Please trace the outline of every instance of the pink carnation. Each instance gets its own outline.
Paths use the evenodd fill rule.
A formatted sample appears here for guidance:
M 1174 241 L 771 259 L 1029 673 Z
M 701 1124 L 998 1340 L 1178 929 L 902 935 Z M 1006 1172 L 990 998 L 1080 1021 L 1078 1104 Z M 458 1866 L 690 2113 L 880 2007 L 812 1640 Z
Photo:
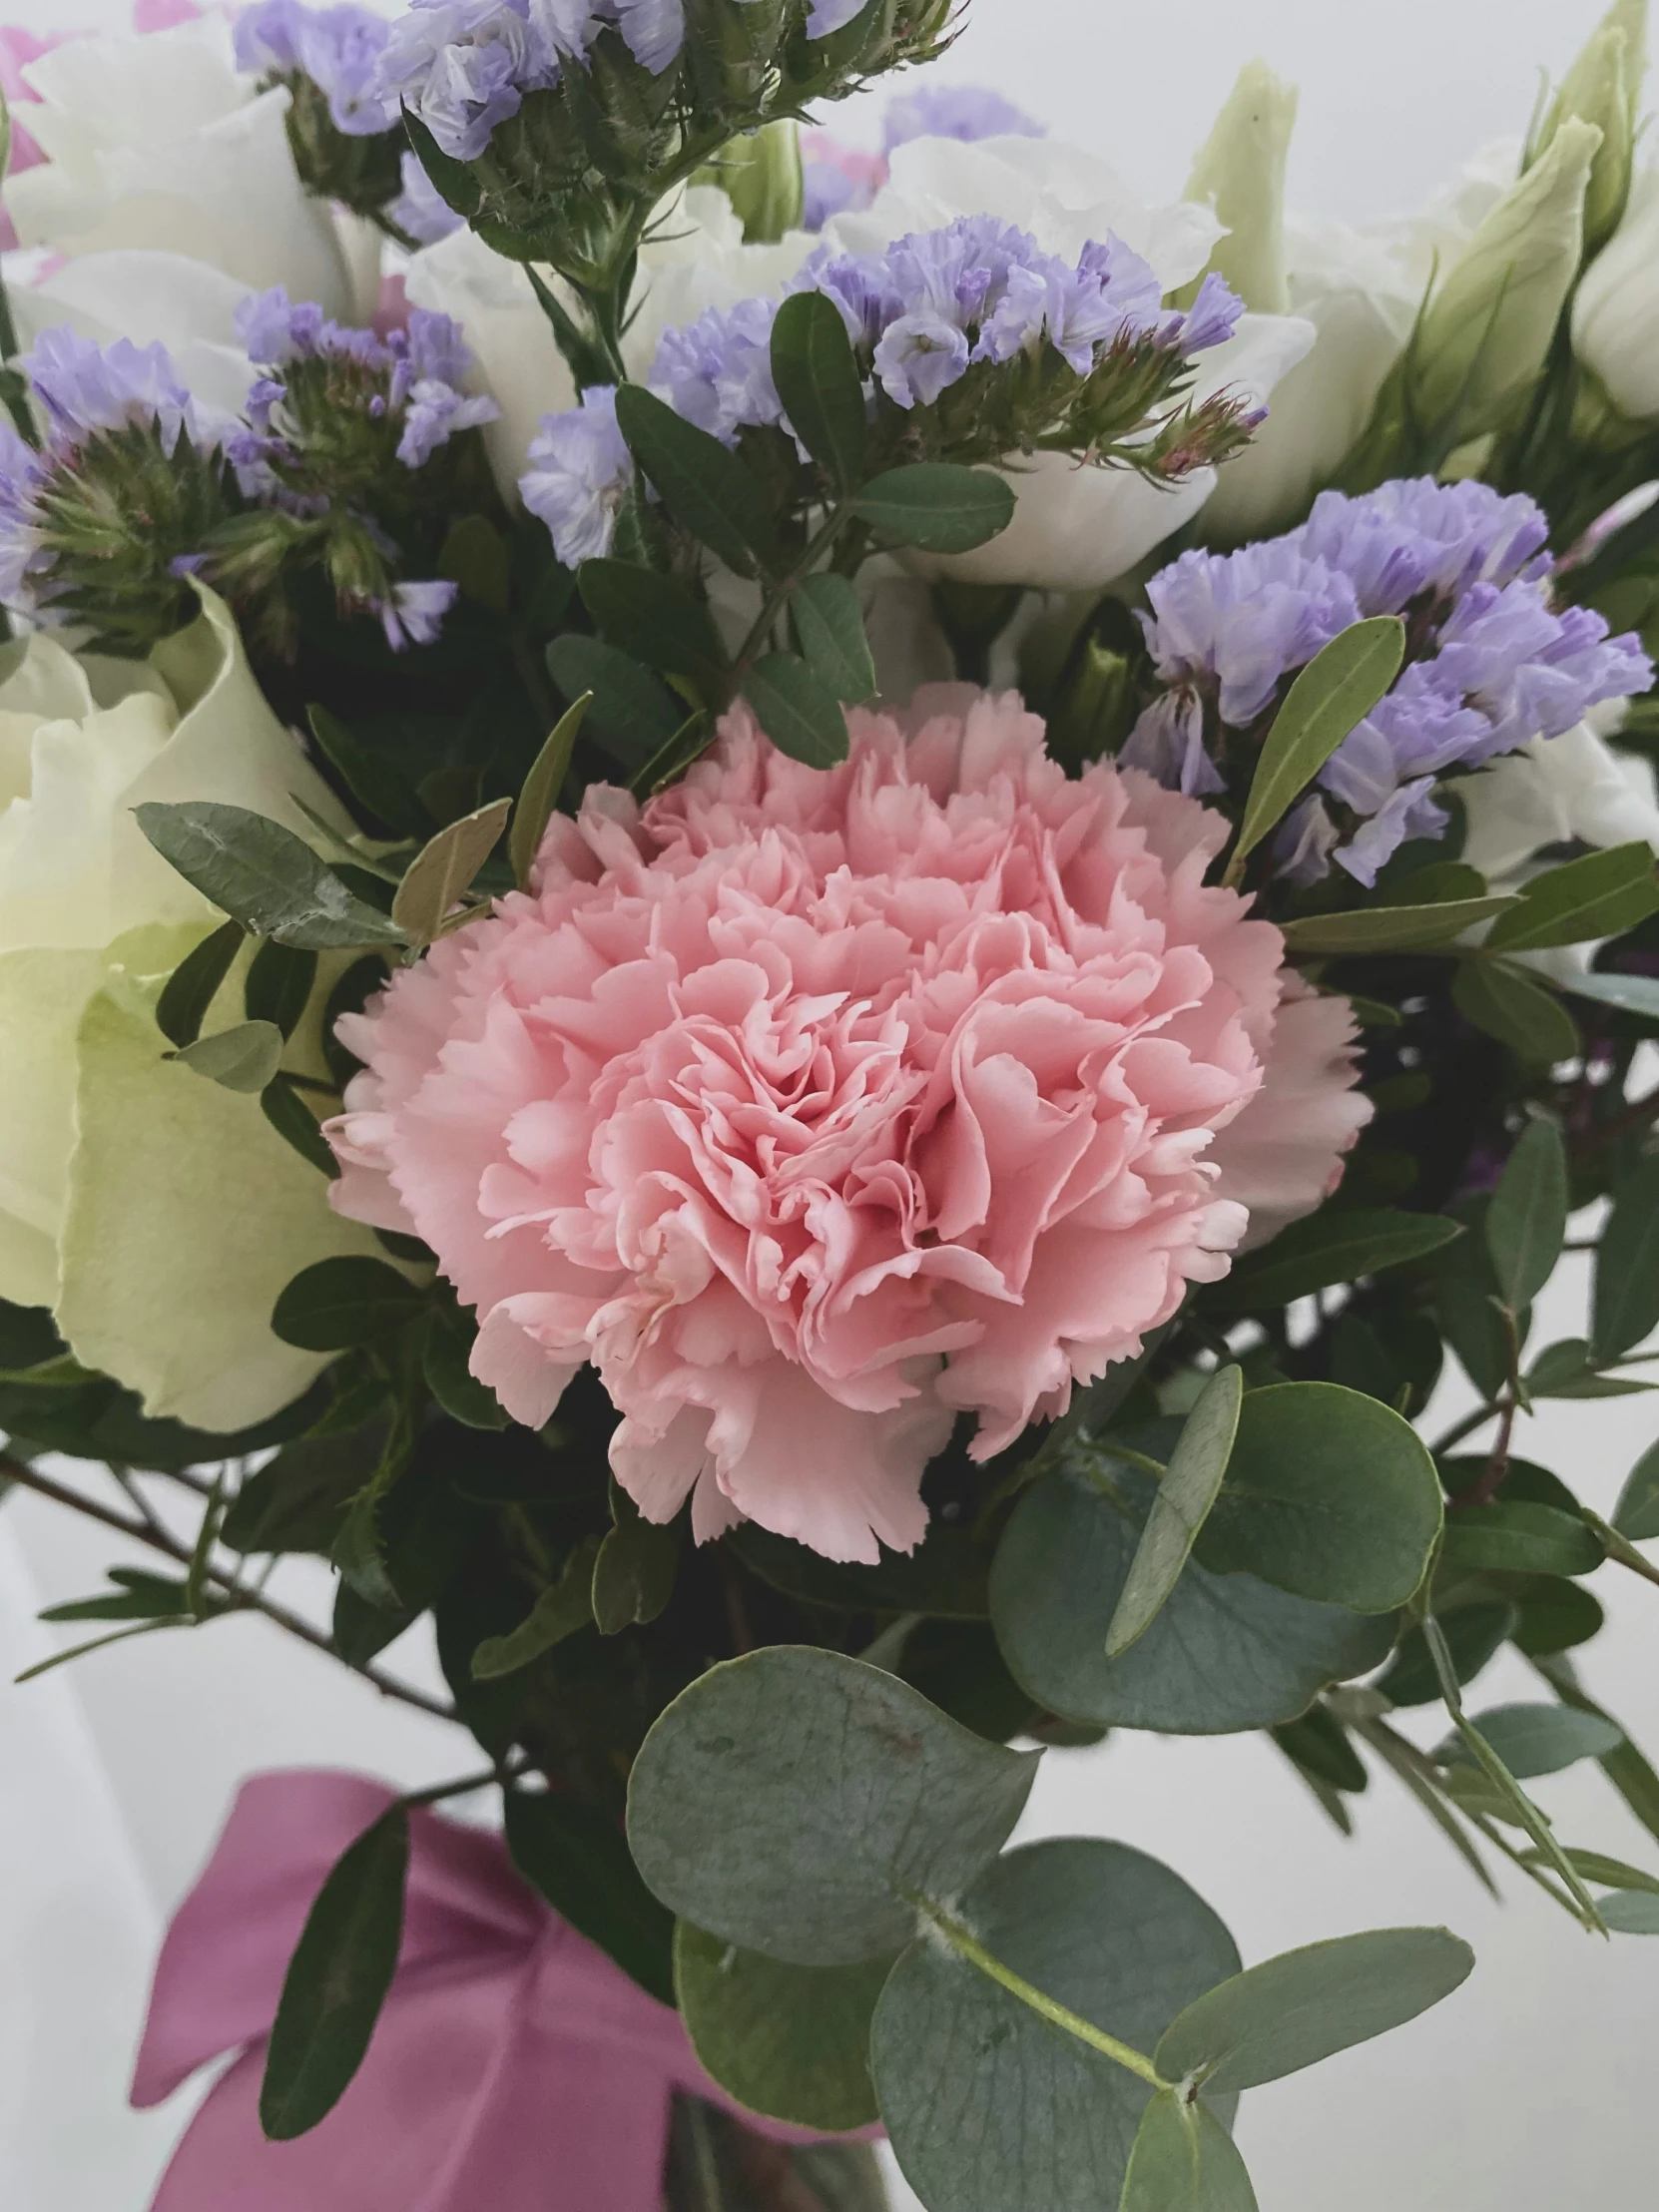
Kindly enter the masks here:
M 1111 766 L 1068 781 L 1018 701 L 956 690 L 922 693 L 905 723 L 855 712 L 846 765 L 816 772 L 777 754 L 740 707 L 687 781 L 644 808 L 610 787 L 590 788 L 579 823 L 554 818 L 535 889 L 435 947 L 339 1033 L 365 1064 L 328 1132 L 343 1166 L 335 1203 L 355 1218 L 420 1234 L 481 1323 L 472 1367 L 519 1421 L 542 1424 L 575 1371 L 591 1359 L 621 1413 L 611 1464 L 648 1518 L 670 1519 L 690 1492 L 699 1539 L 746 1516 L 834 1558 L 872 1560 L 923 1535 L 920 1475 L 962 1411 L 977 1415 L 976 1457 L 995 1453 L 1176 1313 L 1190 1284 L 1222 1277 L 1260 1202 L 1280 1221 L 1319 1203 L 1370 1109 L 1355 1091 L 1347 1004 L 1292 995 L 1279 932 L 1203 875 L 1228 831 L 1222 816 Z M 1252 1103 L 1273 1093 L 1296 1117 L 1252 1136 Z

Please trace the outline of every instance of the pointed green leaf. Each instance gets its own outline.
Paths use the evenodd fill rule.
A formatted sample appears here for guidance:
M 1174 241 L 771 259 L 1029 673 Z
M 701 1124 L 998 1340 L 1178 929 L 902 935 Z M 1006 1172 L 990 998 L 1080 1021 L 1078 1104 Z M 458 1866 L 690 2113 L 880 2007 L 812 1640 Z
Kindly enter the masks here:
M 1004 477 L 985 469 L 940 462 L 920 462 L 889 470 L 870 481 L 851 503 L 851 511 L 889 542 L 943 555 L 968 553 L 996 536 L 1012 521 L 1016 500 L 1014 489 Z
M 1562 988 L 1573 994 L 1659 1023 L 1659 978 L 1644 975 L 1592 972 L 1563 979 Z
M 1622 1731 L 1606 1718 L 1557 1704 L 1509 1704 L 1470 1717 L 1470 1724 L 1517 1782 L 1553 1774 L 1585 1758 L 1603 1759 L 1623 1741 Z M 1434 1753 L 1439 1763 L 1446 1766 L 1475 1764 L 1467 1742 L 1455 1735 L 1447 1738 Z
M 592 1621 L 593 1564 L 601 1541 L 595 1534 L 574 1550 L 557 1580 L 538 1595 L 531 1610 L 518 1627 L 505 1635 L 488 1638 L 479 1644 L 473 1656 L 471 1670 L 474 1680 L 496 1680 L 519 1670 Z
M 1177 2091 L 1160 2092 L 1149 2103 L 1136 2136 L 1120 2201 L 1120 2212 L 1258 2212 L 1258 2202 L 1244 2162 L 1230 2135 L 1202 2100 L 1189 2101 Z
M 1612 1361 L 1642 1341 L 1659 1325 L 1659 1156 L 1646 1160 L 1615 1188 L 1612 1207 L 1601 1237 L 1595 1263 L 1592 1330 L 1592 1351 L 1597 1362 Z
M 577 575 L 582 598 L 605 643 L 663 674 L 685 677 L 711 698 L 721 689 L 727 658 L 707 604 L 676 579 L 622 560 L 606 558 L 583 561 Z
M 639 767 L 676 735 L 684 720 L 684 710 L 666 686 L 636 659 L 597 638 L 570 631 L 552 640 L 545 657 L 553 682 L 572 706 L 585 695 L 591 698 L 586 725 L 587 735 L 631 770 Z
M 1474 1026 L 1506 1046 L 1524 1066 L 1547 1067 L 1578 1057 L 1583 1045 L 1575 1022 L 1556 995 L 1519 969 L 1499 960 L 1473 959 L 1460 964 L 1451 994 L 1459 1011 Z
M 1613 1932 L 1637 1935 L 1659 1935 L 1659 1898 L 1645 1891 L 1634 1893 L 1622 1892 L 1597 1899 L 1598 1908 L 1606 1927 Z
M 848 737 L 843 709 L 836 696 L 798 654 L 776 651 L 764 657 L 745 677 L 744 692 L 762 729 L 779 750 L 813 768 L 831 767 L 847 757 Z
M 204 938 L 175 970 L 164 987 L 156 1007 L 156 1023 L 172 1045 L 181 1049 L 193 1043 L 200 1034 L 202 1023 L 243 944 L 245 933 L 240 923 L 231 920 Z
M 833 302 L 822 292 L 811 290 L 792 295 L 781 304 L 774 322 L 771 344 L 772 374 L 789 423 L 803 444 L 842 491 L 851 490 L 862 477 L 867 439 L 866 401 L 845 324 Z
M 357 898 L 292 830 L 241 808 L 208 802 L 150 803 L 135 808 L 134 815 L 148 839 L 188 881 L 250 931 L 306 949 L 322 950 L 404 942 L 401 930 L 387 917 Z
M 299 1091 L 279 1073 L 260 1094 L 261 1107 L 266 1119 L 294 1151 L 330 1180 L 337 1179 L 340 1173 L 339 1162 L 321 1132 L 319 1124 Z
M 1500 913 L 1514 901 L 1506 895 L 1445 901 L 1421 906 L 1388 906 L 1380 904 L 1348 911 L 1293 919 L 1282 925 L 1288 950 L 1306 955 L 1357 955 L 1387 951 L 1433 950 L 1442 948 L 1473 925 Z
M 1589 854 L 1556 867 L 1528 882 L 1517 905 L 1496 920 L 1486 940 L 1486 950 L 1520 951 L 1559 946 L 1623 933 L 1659 908 L 1659 882 L 1655 881 L 1654 857 L 1646 842 L 1633 842 Z
M 402 110 L 403 128 L 416 159 L 440 197 L 457 214 L 468 220 L 479 212 L 483 201 L 482 187 L 468 166 L 443 152 L 422 120 L 405 106 Z
M 1565 1239 L 1568 1210 L 1567 1163 L 1560 1133 L 1553 1123 L 1538 1118 L 1528 1125 L 1513 1148 L 1486 1213 L 1484 1233 L 1501 1297 L 1512 1312 L 1524 1309 L 1551 1278 Z
M 269 1021 L 250 1021 L 200 1038 L 167 1057 L 231 1091 L 250 1095 L 262 1092 L 277 1072 L 283 1049 L 282 1033 Z
M 510 1790 L 504 1794 L 505 1838 L 516 1867 L 558 1913 L 594 1942 L 648 1992 L 671 2005 L 674 2000 L 672 1955 L 673 1918 L 648 1890 L 628 1852 L 617 1822 L 573 1796 Z
M 1396 1210 L 1326 1209 L 1295 1224 L 1243 1261 L 1206 1297 L 1206 1304 L 1228 1311 L 1261 1311 L 1276 1309 L 1335 1284 L 1349 1283 L 1423 1258 L 1462 1234 L 1461 1225 L 1445 1217 Z
M 862 609 L 856 589 L 848 580 L 830 571 L 821 571 L 804 579 L 791 597 L 790 610 L 801 651 L 816 677 L 844 704 L 857 705 L 869 699 L 876 691 L 876 672 L 864 628 Z
M 554 727 L 526 778 L 513 813 L 507 849 L 519 889 L 529 888 L 532 868 L 567 775 L 575 745 L 593 699 L 591 691 L 578 698 Z
M 1258 759 L 1233 863 L 1236 867 L 1273 830 L 1351 732 L 1394 684 L 1404 657 L 1405 629 L 1399 617 L 1382 616 L 1356 623 L 1333 639 L 1298 675 L 1276 717 Z
M 1659 1537 L 1659 1441 L 1646 1450 L 1633 1467 L 1622 1488 L 1612 1516 L 1612 1525 L 1626 1540 L 1641 1541 Z
M 392 919 L 413 943 L 426 943 L 438 935 L 498 842 L 512 809 L 512 801 L 501 799 L 444 828 L 428 842 L 407 869 L 393 901 Z
M 284 1039 L 291 1037 L 303 1016 L 316 981 L 318 955 L 268 940 L 259 946 L 249 969 L 243 998 L 248 1020 L 273 1023 Z
M 616 422 L 635 459 L 675 519 L 737 574 L 749 576 L 775 565 L 778 555 L 773 521 L 762 486 L 741 459 L 717 438 L 692 423 L 642 384 L 625 383 L 616 390 Z
M 1153 1499 L 1146 1523 L 1106 1637 L 1107 1658 L 1116 1659 L 1144 1635 L 1174 1587 L 1221 1486 L 1234 1445 L 1244 1392 L 1242 1370 L 1232 1365 L 1221 1368 L 1207 1382 L 1188 1419 Z

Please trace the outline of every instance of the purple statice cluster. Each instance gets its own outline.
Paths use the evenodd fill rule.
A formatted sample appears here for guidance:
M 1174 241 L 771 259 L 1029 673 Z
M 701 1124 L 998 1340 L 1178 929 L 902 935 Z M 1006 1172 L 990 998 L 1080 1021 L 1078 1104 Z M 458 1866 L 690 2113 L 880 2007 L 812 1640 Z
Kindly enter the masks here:
M 1279 872 L 1298 884 L 1319 880 L 1334 861 L 1367 886 L 1403 840 L 1439 834 L 1448 819 L 1431 795 L 1441 776 L 1474 770 L 1538 737 L 1561 736 L 1601 702 L 1645 692 L 1655 673 L 1635 636 L 1609 638 L 1606 621 L 1589 609 L 1552 605 L 1546 519 L 1534 502 L 1473 481 L 1444 484 L 1422 479 L 1390 482 L 1360 498 L 1324 492 L 1298 530 L 1226 555 L 1188 552 L 1149 582 L 1150 615 L 1140 617 L 1164 692 L 1142 715 L 1120 757 L 1183 792 L 1205 794 L 1225 787 L 1210 749 L 1231 731 L 1248 732 L 1279 698 L 1282 684 L 1352 623 L 1383 614 L 1407 618 L 1407 663 L 1389 693 L 1341 745 L 1321 773 L 1320 786 L 1287 820 L 1275 849 Z
M 302 0 L 258 0 L 235 21 L 235 55 L 238 68 L 253 75 L 282 77 L 305 75 L 325 94 L 334 126 L 347 136 L 372 136 L 399 127 L 397 102 L 375 88 L 381 60 L 392 28 L 384 17 L 361 5 L 343 4 L 312 8 Z
M 804 228 L 817 233 L 834 216 L 866 210 L 888 178 L 888 158 L 897 147 L 925 137 L 972 143 L 995 137 L 1044 137 L 1047 129 L 996 92 L 982 87 L 924 86 L 888 101 L 883 120 L 883 152 L 867 152 L 845 145 L 827 132 L 817 131 L 803 135 Z
M 1080 380 L 1089 378 L 1118 349 L 1150 348 L 1173 364 L 1229 338 L 1243 307 L 1219 276 L 1207 276 L 1191 312 L 1165 309 L 1153 270 L 1115 237 L 1087 245 L 1075 265 L 1041 251 L 1029 234 L 989 217 L 968 217 L 937 231 L 906 236 L 877 257 L 818 253 L 786 289 L 818 289 L 834 302 L 846 324 L 873 407 L 880 395 L 907 413 L 934 405 L 975 366 L 1001 367 L 1050 346 Z M 790 427 L 773 380 L 769 347 L 778 301 L 752 298 L 664 333 L 647 382 L 686 419 L 731 444 L 744 428 Z M 520 485 L 527 505 L 549 525 L 561 561 L 603 552 L 631 479 L 631 463 L 603 391 L 589 391 L 578 411 L 545 418 Z
M 500 409 L 488 396 L 467 396 L 460 387 L 474 363 L 458 324 L 446 315 L 416 308 L 410 312 L 407 328 L 382 337 L 371 329 L 341 326 L 313 302 L 292 303 L 283 287 L 276 287 L 244 300 L 237 312 L 237 328 L 250 358 L 262 370 L 248 396 L 248 430 L 233 442 L 230 456 L 244 474 L 245 488 L 270 482 L 270 465 L 283 444 L 280 417 L 295 364 L 314 361 L 348 361 L 364 371 L 366 411 L 372 420 L 401 417 L 396 459 L 407 469 L 419 469 L 455 434 L 497 419 Z

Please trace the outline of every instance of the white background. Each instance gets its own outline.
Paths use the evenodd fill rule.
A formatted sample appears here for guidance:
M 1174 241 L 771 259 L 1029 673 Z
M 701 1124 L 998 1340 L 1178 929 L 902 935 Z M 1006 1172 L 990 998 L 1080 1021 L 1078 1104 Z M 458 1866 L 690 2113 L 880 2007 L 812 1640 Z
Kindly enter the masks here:
M 1495 1909 L 1417 1811 L 1384 1779 L 1374 1782 L 1354 1844 L 1340 1841 L 1266 1740 L 1178 1741 L 1130 1737 L 1090 1756 L 1048 1759 L 1027 1831 L 1111 1834 L 1166 1857 L 1225 1914 L 1248 1960 L 1323 1936 L 1393 1922 L 1448 1922 L 1476 1945 L 1480 1967 L 1464 1992 L 1413 2028 L 1247 2099 L 1240 2132 L 1265 2212 L 1653 2212 L 1659 2125 L 1651 2069 L 1659 2011 L 1659 1942 L 1594 1943 L 1521 1883 Z M 9 2212 L 141 2212 L 181 2113 L 134 2118 L 121 2105 L 151 1954 L 164 1919 L 206 1854 L 238 1776 L 284 1762 L 350 1765 L 412 1785 L 457 1771 L 458 1741 L 255 1621 L 229 1621 L 202 1635 L 144 1640 L 18 1691 L 0 1686 L 0 2203 Z M 1368 222 L 1417 205 L 1484 139 L 1523 129 L 1543 66 L 1558 74 L 1600 12 L 1591 0 L 970 0 L 968 27 L 942 75 L 998 87 L 1075 142 L 1105 155 L 1154 198 L 1171 196 L 1240 64 L 1258 53 L 1304 88 L 1292 194 L 1309 211 Z M 0 1519 L 0 1684 L 53 1645 L 31 1617 L 37 1604 L 92 1591 L 114 1551 L 99 1532 L 30 1499 L 11 1499 Z M 1659 1427 L 1652 1399 L 1552 1407 L 1520 1443 L 1606 1510 L 1627 1467 Z M 1595 1585 L 1615 1623 L 1589 1659 L 1589 1680 L 1652 1751 L 1659 1746 L 1659 1591 L 1606 1568 Z M 1565 1841 L 1657 1864 L 1659 1860 L 1593 1768 L 1537 1785 Z M 0 22 L 43 28 L 123 19 L 120 0 L 0 0 Z M 1530 1694 L 1527 1670 L 1509 1661 L 1482 1680 L 1475 1705 Z M 1579 1326 L 1569 1284 L 1545 1322 L 1555 1337 Z

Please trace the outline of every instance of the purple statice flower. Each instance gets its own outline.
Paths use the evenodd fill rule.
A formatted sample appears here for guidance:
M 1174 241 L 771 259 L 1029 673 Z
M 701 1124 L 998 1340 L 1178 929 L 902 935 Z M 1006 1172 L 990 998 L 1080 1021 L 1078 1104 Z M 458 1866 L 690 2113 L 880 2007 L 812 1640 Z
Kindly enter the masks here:
M 1201 796 L 1225 789 L 1224 781 L 1204 747 L 1204 720 L 1202 704 L 1189 688 L 1168 691 L 1143 714 L 1119 753 L 1123 765 L 1144 771 L 1168 789 L 1176 790 L 1187 796 Z
M 1213 270 L 1205 275 L 1193 306 L 1174 328 L 1165 327 L 1164 341 L 1188 355 L 1213 348 L 1231 339 L 1244 310 L 1244 302 Z
M 1424 593 L 1455 601 L 1477 581 L 1503 585 L 1520 577 L 1532 582 L 1550 575 L 1547 520 L 1535 502 L 1523 495 L 1504 496 L 1474 479 L 1443 485 L 1428 479 L 1399 479 L 1357 499 L 1333 492 L 1321 494 L 1297 536 L 1307 552 L 1352 576 L 1365 615 L 1398 613 Z
M 263 292 L 251 294 L 239 303 L 235 313 L 236 329 L 250 360 L 269 368 L 279 367 L 293 360 L 311 357 L 324 349 L 324 334 L 336 328 L 316 302 L 291 302 L 284 286 L 276 286 Z
M 413 154 L 406 152 L 401 157 L 402 191 L 386 210 L 388 221 L 407 238 L 422 246 L 437 244 L 464 226 L 464 218 L 456 214 L 442 198 Z
M 889 324 L 875 348 L 872 363 L 883 390 L 903 408 L 932 404 L 966 372 L 970 359 L 968 338 L 956 324 L 941 313 L 926 310 L 900 316 Z
M 626 44 L 637 63 L 659 76 L 677 60 L 684 42 L 683 0 L 612 0 L 611 7 L 595 11 L 614 15 Z
M 526 507 L 550 529 L 557 559 L 574 569 L 582 560 L 605 555 L 610 549 L 618 513 L 633 485 L 633 461 L 616 422 L 615 387 L 599 386 L 584 391 L 580 407 L 543 418 L 540 430 L 529 449 L 530 468 L 518 481 Z
M 730 443 L 743 426 L 763 426 L 781 421 L 783 410 L 772 376 L 770 343 L 777 307 L 772 300 L 751 298 L 730 309 L 709 308 L 691 324 L 663 333 L 648 380 L 684 418 Z
M 456 601 L 460 586 L 448 580 L 395 583 L 389 600 L 375 604 L 370 610 L 379 618 L 390 650 L 400 653 L 410 645 L 426 645 L 437 641 L 443 621 Z
M 556 85 L 562 58 L 581 49 L 580 39 L 567 46 L 560 43 L 571 10 L 548 0 L 412 0 L 408 11 L 392 24 L 372 82 L 371 92 L 391 105 L 404 104 L 427 126 L 443 152 L 460 161 L 472 161 L 483 153 L 495 129 L 517 113 L 526 92 Z
M 237 67 L 254 74 L 306 75 L 326 94 L 334 126 L 346 135 L 371 136 L 397 127 L 397 105 L 373 88 L 390 27 L 386 20 L 363 6 L 344 4 L 312 9 L 298 0 L 260 0 L 237 19 L 235 34 Z
M 942 138 L 970 143 L 1001 136 L 1045 137 L 1047 128 L 988 87 L 926 86 L 888 101 L 884 118 L 884 143 L 888 154 L 901 145 L 923 138 Z
M 500 410 L 494 401 L 484 395 L 464 396 L 447 383 L 434 378 L 418 378 L 409 389 L 402 434 L 395 452 L 399 463 L 412 470 L 421 467 L 442 446 L 461 431 L 499 419 Z
M 193 403 L 166 348 L 157 342 L 142 348 L 123 338 L 104 348 L 64 325 L 44 331 L 22 364 L 46 413 L 50 446 L 59 451 L 72 450 L 90 436 L 139 424 L 155 426 L 169 451 L 185 431 L 195 437 L 198 426 Z
M 40 602 L 46 595 L 40 583 L 56 557 L 40 543 L 38 501 L 51 475 L 50 463 L 5 421 L 0 421 L 0 605 L 29 611 L 41 620 Z
M 1269 705 L 1286 675 L 1305 664 L 1361 615 L 1350 580 L 1321 561 L 1309 560 L 1289 538 L 1248 546 L 1226 557 L 1191 550 L 1153 578 L 1147 587 L 1152 613 L 1139 617 L 1159 675 L 1169 684 L 1217 690 L 1220 719 L 1231 727 L 1246 728 Z

